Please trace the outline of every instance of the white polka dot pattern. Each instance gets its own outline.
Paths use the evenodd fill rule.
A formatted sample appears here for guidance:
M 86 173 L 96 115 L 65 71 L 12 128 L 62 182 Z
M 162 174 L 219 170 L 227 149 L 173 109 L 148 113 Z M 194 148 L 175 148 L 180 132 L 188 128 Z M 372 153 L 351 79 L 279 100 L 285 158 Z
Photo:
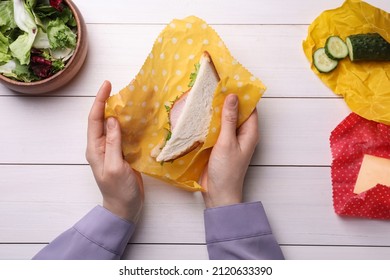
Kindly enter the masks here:
M 122 148 L 124 157 L 135 170 L 161 179 L 173 185 L 191 191 L 196 191 L 204 189 L 197 183 L 207 162 L 211 149 L 217 140 L 220 130 L 220 123 L 223 104 L 227 94 L 232 93 L 237 94 L 240 104 L 240 112 L 239 125 L 250 115 L 264 92 L 265 86 L 233 57 L 217 33 L 201 19 L 192 16 L 181 20 L 173 20 L 158 36 L 140 71 L 127 87 L 109 98 L 106 108 L 106 117 L 113 116 L 119 120 L 122 128 Z M 153 151 L 163 143 L 169 134 L 170 128 L 168 111 L 173 102 L 189 89 L 189 78 L 201 56 L 206 50 L 211 56 L 220 79 L 213 98 L 211 122 L 207 136 L 204 142 L 191 152 L 177 160 L 169 163 L 162 164 L 150 158 Z
M 331 168 L 331 172 L 333 189 L 333 201 L 335 212 L 340 215 L 380 219 L 390 219 L 390 188 L 379 184 L 368 190 L 360 194 L 353 193 L 356 182 L 364 154 L 367 154 L 390 159 L 390 126 L 367 120 L 352 112 L 348 117 L 341 122 L 332 132 L 330 138 L 330 143 L 333 159 Z

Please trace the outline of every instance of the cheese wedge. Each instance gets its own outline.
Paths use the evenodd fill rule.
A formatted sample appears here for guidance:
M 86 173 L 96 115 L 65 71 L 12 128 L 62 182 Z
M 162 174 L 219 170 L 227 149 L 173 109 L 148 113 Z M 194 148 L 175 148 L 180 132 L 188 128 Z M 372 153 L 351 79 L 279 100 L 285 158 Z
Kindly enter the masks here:
M 355 183 L 354 192 L 355 194 L 359 194 L 372 188 L 379 184 L 390 187 L 390 159 L 373 156 L 371 155 L 365 154 L 359 172 L 356 184 Z

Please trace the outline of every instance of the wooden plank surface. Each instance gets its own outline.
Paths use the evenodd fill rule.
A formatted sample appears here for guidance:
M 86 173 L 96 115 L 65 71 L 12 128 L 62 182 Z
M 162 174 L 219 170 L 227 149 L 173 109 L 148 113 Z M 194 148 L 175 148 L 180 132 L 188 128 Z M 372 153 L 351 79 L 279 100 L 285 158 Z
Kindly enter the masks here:
M 280 246 L 286 258 L 290 260 L 386 260 L 390 259 L 390 247 L 350 247 L 328 246 Z M 124 259 L 145 260 L 154 260 L 158 259 L 175 260 L 179 259 L 190 260 L 202 260 L 208 258 L 206 245 L 184 245 L 178 244 L 172 245 L 152 244 L 154 245 L 144 244 L 130 244 L 127 248 L 124 254 Z M 41 249 L 46 245 L 44 244 L 0 244 L 0 260 L 17 260 L 30 259 Z
M 335 215 L 332 207 L 330 173 L 329 167 L 250 167 L 245 183 L 245 201 L 262 201 L 277 240 L 284 245 L 335 245 L 390 246 L 390 224 L 385 221 L 344 218 Z M 0 216 L 0 243 L 36 242 L 48 242 L 78 220 L 90 209 L 100 202 L 101 197 L 88 166 L 62 166 L 41 165 L 31 166 L 4 166 L 0 167 L 0 212 L 8 214 Z M 145 206 L 139 226 L 131 242 L 136 243 L 204 243 L 203 208 L 203 201 L 200 193 L 189 193 L 165 184 L 155 179 L 145 177 L 146 198 Z
M 0 128 L 2 132 L 0 150 L 0 163 L 5 164 L 30 164 L 86 164 L 85 157 L 87 118 L 93 99 L 92 97 L 30 97 L 22 98 L 9 96 L 1 98 L 0 107 Z M 286 98 L 279 99 L 265 98 L 258 104 L 261 141 L 251 164 L 257 165 L 330 165 L 331 160 L 328 140 L 330 133 L 341 120 L 346 117 L 349 111 L 342 99 L 308 99 Z M 12 117 L 12 121 L 4 121 Z M 16 110 L 17 114 L 12 112 Z
M 307 26 L 295 25 L 219 25 L 213 27 L 226 44 L 233 56 L 266 84 L 268 88 L 264 96 L 273 97 L 336 97 L 325 85 L 324 86 L 311 70 L 302 48 L 302 41 L 307 37 Z M 50 94 L 54 96 L 94 96 L 101 83 L 106 79 L 112 81 L 114 94 L 129 83 L 138 72 L 152 48 L 154 42 L 165 25 L 134 25 L 112 24 L 107 25 L 95 24 L 88 24 L 88 38 L 90 45 L 88 57 L 77 78 L 68 85 L 62 89 Z M 0 85 L 0 95 L 15 95 L 15 93 Z
M 28 96 L 13 92 L 0 85 L 0 217 L 0 259 L 28 259 L 60 233 L 72 225 L 102 199 L 84 156 L 86 141 L 87 116 L 97 90 L 104 79 L 113 81 L 113 94 L 130 82 L 142 65 L 159 33 L 171 19 L 195 15 L 201 17 L 217 31 L 235 58 L 265 83 L 268 89 L 258 106 L 261 141 L 256 151 L 245 182 L 245 201 L 262 200 L 275 235 L 287 259 L 390 259 L 390 224 L 386 221 L 344 218 L 338 216 L 333 212 L 330 175 L 331 158 L 328 140 L 330 132 L 350 112 L 343 100 L 332 93 L 312 72 L 302 49 L 302 41 L 306 38 L 308 25 L 324 10 L 334 8 L 342 4 L 343 0 L 301 1 L 263 0 L 223 1 L 223 9 L 220 1 L 156 0 L 135 1 L 119 0 L 109 4 L 105 1 L 92 1 L 74 0 L 86 18 L 90 46 L 88 58 L 77 78 L 64 88 L 46 96 Z M 146 200 L 143 216 L 124 258 L 135 259 L 207 259 L 203 223 L 203 200 L 200 193 L 188 193 L 146 176 Z M 390 2 L 386 0 L 369 0 L 370 3 L 390 12 Z
M 323 10 L 332 9 L 342 5 L 343 0 L 319 0 L 315 1 L 309 0 L 290 1 L 278 0 L 246 0 L 240 1 L 198 0 L 145 0 L 141 3 L 135 1 L 119 0 L 109 4 L 104 1 L 94 1 L 93 5 L 84 0 L 73 0 L 83 13 L 87 22 L 92 23 L 161 24 L 165 24 L 169 22 L 174 18 L 182 18 L 191 15 L 195 15 L 204 19 L 210 23 L 215 24 L 310 24 Z M 389 11 L 390 5 L 387 0 L 367 0 L 368 3 Z

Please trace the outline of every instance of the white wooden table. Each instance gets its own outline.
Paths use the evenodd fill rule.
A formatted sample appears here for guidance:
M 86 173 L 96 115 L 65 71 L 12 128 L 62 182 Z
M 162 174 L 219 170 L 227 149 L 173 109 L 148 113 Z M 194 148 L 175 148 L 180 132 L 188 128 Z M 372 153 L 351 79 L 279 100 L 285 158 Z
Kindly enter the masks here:
M 258 105 L 261 139 L 245 181 L 245 201 L 262 200 L 275 235 L 287 259 L 390 259 L 390 225 L 388 221 L 341 218 L 333 212 L 330 173 L 331 156 L 328 139 L 331 131 L 350 112 L 343 100 L 332 93 L 312 72 L 302 50 L 302 41 L 306 38 L 308 25 L 324 10 L 340 6 L 343 0 L 246 0 L 240 1 L 154 0 L 130 1 L 126 0 L 100 1 L 74 0 L 82 12 L 88 25 L 90 48 L 86 63 L 79 75 L 69 86 L 50 95 L 40 96 L 20 95 L 0 85 L 0 259 L 28 259 L 59 234 L 73 224 L 102 199 L 85 158 L 87 116 L 97 90 L 105 78 L 113 82 L 113 94 L 126 86 L 139 70 L 159 33 L 172 19 L 195 15 L 203 19 L 214 27 L 235 57 L 266 84 L 268 89 Z M 207 259 L 203 222 L 203 200 L 199 193 L 188 193 L 150 178 L 145 178 L 146 200 L 142 219 L 125 254 L 125 258 L 138 259 Z M 372 4 L 390 12 L 390 2 L 386 0 L 368 0 Z

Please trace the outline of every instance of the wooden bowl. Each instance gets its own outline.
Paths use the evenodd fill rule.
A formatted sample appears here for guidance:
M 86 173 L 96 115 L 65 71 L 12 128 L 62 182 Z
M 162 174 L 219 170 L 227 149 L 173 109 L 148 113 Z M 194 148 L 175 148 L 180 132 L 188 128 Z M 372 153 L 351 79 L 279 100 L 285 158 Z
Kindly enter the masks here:
M 77 23 L 77 44 L 74 53 L 65 66 L 64 69 L 51 76 L 50 77 L 39 81 L 29 82 L 23 82 L 14 80 L 6 77 L 0 74 L 0 83 L 12 90 L 18 92 L 30 94 L 40 94 L 54 91 L 69 83 L 72 79 L 80 70 L 86 58 L 88 47 L 86 24 L 77 6 L 70 0 L 64 0 L 64 3 L 68 5 L 72 12 Z

